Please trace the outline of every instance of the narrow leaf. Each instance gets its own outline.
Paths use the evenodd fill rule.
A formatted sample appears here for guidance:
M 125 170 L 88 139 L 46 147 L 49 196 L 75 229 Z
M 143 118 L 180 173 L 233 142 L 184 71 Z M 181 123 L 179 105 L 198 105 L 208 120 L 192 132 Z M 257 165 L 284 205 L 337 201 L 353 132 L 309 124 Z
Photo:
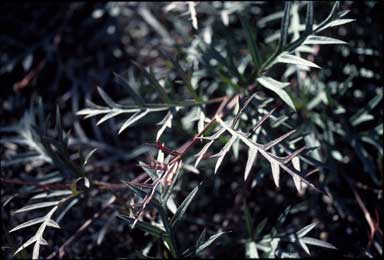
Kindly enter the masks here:
M 199 163 L 203 157 L 204 155 L 207 151 L 209 147 L 213 144 L 214 140 L 211 140 L 211 141 L 204 145 L 204 146 L 201 151 L 197 154 L 194 156 L 197 156 L 197 159 L 194 166 L 197 167 Z
M 305 236 L 307 234 L 314 228 L 319 224 L 317 222 L 313 222 L 315 223 L 312 223 L 304 227 L 297 232 L 297 236 L 301 238 Z
M 146 70 L 140 65 L 135 62 L 133 62 L 134 65 L 139 68 L 144 75 L 148 80 L 150 84 L 160 95 L 160 96 L 164 102 L 168 104 L 171 103 L 172 103 L 170 98 L 168 96 L 164 89 L 159 83 L 151 71 L 147 72 L 149 71 Z
M 160 238 L 164 233 L 165 235 L 165 231 L 157 227 L 142 221 L 138 220 L 136 223 L 136 227 L 137 227 L 143 231 L 148 233 L 157 238 Z M 118 217 L 126 221 L 130 224 L 132 225 L 134 223 L 135 219 L 122 215 L 118 215 Z
M 285 2 L 284 11 L 284 15 L 282 21 L 281 27 L 280 36 L 279 50 L 282 50 L 286 44 L 287 42 L 288 34 L 290 19 L 291 2 L 287 1 Z
M 118 132 L 119 135 L 122 132 L 131 125 L 135 122 L 142 118 L 147 114 L 148 114 L 149 110 L 146 109 L 147 110 L 143 110 L 145 111 L 141 113 L 139 112 L 134 113 L 128 120 L 126 120 L 124 124 L 123 124 Z
M 89 152 L 85 158 L 83 165 L 86 165 L 87 164 L 89 160 L 92 156 L 97 150 L 99 148 L 95 148 Z
M 214 173 L 216 174 L 218 169 L 220 166 L 226 154 L 230 149 L 232 145 L 235 141 L 238 138 L 235 136 L 231 136 L 231 138 L 225 145 L 222 149 L 217 155 L 221 155 L 220 156 L 217 161 L 215 167 Z
M 70 195 L 72 192 L 68 190 L 59 190 L 51 192 L 46 192 L 38 194 L 32 197 L 31 200 L 36 199 L 47 198 L 63 196 Z
M 25 222 L 15 227 L 9 231 L 9 233 L 13 232 L 17 230 L 22 229 L 26 227 L 28 227 L 42 222 L 46 219 L 45 216 L 44 217 L 36 218 Z
M 312 1 L 308 1 L 307 3 L 306 18 L 305 24 L 306 24 L 305 30 L 305 34 L 308 35 L 310 35 L 312 33 L 313 27 L 313 3 Z
M 348 43 L 337 39 L 332 38 L 323 36 L 311 35 L 307 37 L 303 44 L 346 44 Z
M 98 87 L 97 86 L 97 90 L 99 94 L 105 103 L 112 108 L 120 107 L 122 106 L 118 104 L 112 100 L 112 99 L 102 88 Z
M 227 232 L 220 232 L 216 234 L 209 237 L 210 238 L 196 249 L 196 253 L 198 254 L 200 253 L 208 247 L 220 237 L 226 233 L 229 233 Z
M 28 205 L 15 211 L 15 213 L 18 213 L 33 210 L 35 209 L 48 207 L 56 205 L 61 201 L 54 201 L 52 202 L 44 202 Z
M 60 229 L 61 228 L 58 223 L 51 219 L 49 219 L 47 223 L 47 226 Z
M 305 237 L 300 239 L 307 244 L 316 246 L 321 247 L 332 249 L 337 249 L 336 247 L 329 243 L 324 241 L 309 237 Z
M 14 256 L 17 255 L 20 251 L 24 249 L 33 243 L 37 241 L 37 237 L 35 236 L 32 237 L 27 241 L 23 244 L 15 251 Z
M 168 112 L 164 118 L 164 119 L 159 122 L 158 124 L 162 125 L 158 131 L 156 135 L 156 140 L 157 142 L 167 127 L 170 128 L 172 127 L 172 123 L 173 115 L 171 111 L 168 111 Z
M 311 67 L 320 68 L 319 66 L 313 63 L 298 56 L 292 55 L 285 52 L 286 53 L 281 54 L 277 59 L 277 62 L 284 63 L 299 65 Z
M 302 191 L 302 182 L 300 177 L 296 175 L 292 176 L 292 177 L 296 188 L 299 193 Z M 297 171 L 301 171 L 300 162 L 300 160 L 298 156 L 292 158 L 292 162 L 293 166 Z
M 336 20 L 335 20 L 329 23 L 319 30 L 318 32 L 322 31 L 327 28 L 334 27 L 342 25 L 355 21 L 357 19 L 338 19 Z
M 246 248 L 246 258 L 250 258 L 252 259 L 259 258 L 258 251 L 257 253 L 256 243 L 254 241 L 251 241 L 247 242 L 245 246 Z
M 251 169 L 254 162 L 257 157 L 257 155 L 258 149 L 254 147 L 250 147 L 248 151 L 248 157 L 245 170 L 244 177 L 244 181 L 246 181 L 250 172 Z
M 301 240 L 303 239 L 300 239 L 297 241 L 298 243 L 307 254 L 310 255 L 310 251 L 306 244 Z
M 117 112 L 108 113 L 102 117 L 102 118 L 97 121 L 96 125 L 99 125 L 104 122 L 122 113 L 122 111 L 115 111 Z
M 185 199 L 177 209 L 177 210 L 171 221 L 171 225 L 174 226 L 175 226 L 176 223 L 182 219 L 188 207 L 194 198 L 198 191 L 200 186 L 196 186 L 191 192 Z
M 277 108 L 273 108 L 272 110 L 262 117 L 252 129 L 252 132 L 254 132 L 263 124 L 265 120 L 269 118 L 276 109 Z
M 297 131 L 295 130 L 291 130 L 291 131 L 279 137 L 265 145 L 264 148 L 267 151 L 268 150 L 282 141 L 287 138 L 295 132 Z
M 248 48 L 251 54 L 252 60 L 254 64 L 256 69 L 260 66 L 261 62 L 260 53 L 259 55 L 255 34 L 254 34 L 252 29 L 249 24 L 248 19 L 248 17 L 243 17 L 243 15 L 239 15 L 240 21 L 242 25 L 243 31 L 246 37 Z
M 290 84 L 289 83 L 281 82 L 275 80 L 269 77 L 263 76 L 261 78 L 260 76 L 257 80 L 261 85 L 272 91 L 276 94 L 288 105 L 294 110 L 296 111 L 294 104 L 292 100 L 285 90 L 282 89 Z
M 270 162 L 272 171 L 273 179 L 276 186 L 277 187 L 279 188 L 280 169 L 279 165 L 276 161 L 272 160 Z
M 133 99 L 136 103 L 137 105 L 141 106 L 145 106 L 145 103 L 142 97 L 136 93 L 133 89 L 129 84 L 128 81 L 121 76 L 116 73 L 113 73 L 116 79 L 116 82 L 120 84 L 125 87 L 125 88 L 129 93 Z

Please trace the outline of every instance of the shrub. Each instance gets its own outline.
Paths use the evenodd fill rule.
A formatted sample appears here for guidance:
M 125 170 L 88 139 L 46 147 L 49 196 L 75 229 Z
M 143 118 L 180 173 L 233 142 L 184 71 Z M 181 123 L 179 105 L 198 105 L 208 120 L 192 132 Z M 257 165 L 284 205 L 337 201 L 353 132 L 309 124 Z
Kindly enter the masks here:
M 324 33 L 354 21 L 345 10 L 340 10 L 340 3 L 333 4 L 325 18 L 317 17 L 315 7 L 326 4 L 313 2 L 302 3 L 286 2 L 282 12 L 258 15 L 264 6 L 259 3 L 209 3 L 175 3 L 162 6 L 128 3 L 122 5 L 109 3 L 92 13 L 94 20 L 119 16 L 118 10 L 134 11 L 162 37 L 165 46 L 158 47 L 160 65 L 147 67 L 145 61 L 130 63 L 128 77 L 122 73 L 113 73 L 114 83 L 120 87 L 119 92 L 97 86 L 97 96 L 92 97 L 89 92 L 74 89 L 62 98 L 72 100 L 72 109 L 64 113 L 58 105 L 54 116 L 47 111 L 44 99 L 35 97 L 19 122 L 3 127 L 6 160 L 2 164 L 2 184 L 20 185 L 3 203 L 3 207 L 22 205 L 9 217 L 12 222 L 21 214 L 20 222 L 10 230 L 10 240 L 5 242 L 17 257 L 29 257 L 24 248 L 33 247 L 32 259 L 41 257 L 40 247 L 49 245 L 51 254 L 42 254 L 49 258 L 64 257 L 70 246 L 89 229 L 91 233 L 81 242 L 96 251 L 108 233 L 113 233 L 118 241 L 116 252 L 123 252 L 123 257 L 160 257 L 169 258 L 215 256 L 233 251 L 232 255 L 251 258 L 266 257 L 299 257 L 322 251 L 332 255 L 338 244 L 326 242 L 327 232 L 314 233 L 315 227 L 326 230 L 320 216 L 313 216 L 323 208 L 338 218 L 345 216 L 348 205 L 343 194 L 334 187 L 341 179 L 348 184 L 370 227 L 369 242 L 360 255 L 372 256 L 381 253 L 382 246 L 381 230 L 365 206 L 349 175 L 335 173 L 341 168 L 360 163 L 369 180 L 377 200 L 383 195 L 378 187 L 382 184 L 382 123 L 363 129 L 357 127 L 379 116 L 382 112 L 374 112 L 382 101 L 382 89 L 373 85 L 364 97 L 368 102 L 358 109 L 346 107 L 344 98 L 354 99 L 348 95 L 355 72 L 340 81 L 329 81 L 319 66 L 327 68 L 326 60 L 321 59 L 323 45 L 344 45 L 348 43 Z M 161 8 L 171 17 L 162 25 L 150 11 Z M 13 236 L 17 232 L 21 233 L 24 241 L 14 248 Z M 175 38 L 164 28 L 164 24 L 179 34 L 182 39 Z M 92 122 L 73 119 L 73 112 Z M 266 26 L 281 19 L 280 28 Z M 25 88 L 29 83 L 18 82 L 16 89 Z M 83 10 L 72 4 L 71 14 Z M 186 11 L 191 21 L 177 14 Z M 25 230 L 32 226 L 34 230 L 31 237 Z M 126 148 L 119 147 L 119 140 L 125 140 Z M 27 172 L 15 179 L 17 170 Z M 253 24 L 252 16 L 258 17 L 257 27 Z M 60 234 L 62 230 L 67 234 L 63 240 Z M 126 239 L 130 250 L 124 251 Z M 228 248 L 215 250 L 220 244 Z M 301 201 L 291 200 L 292 196 L 299 197 Z M 64 24 L 72 22 L 67 16 Z M 79 99 L 87 99 L 83 106 Z M 281 214 L 276 220 L 272 214 Z M 371 145 L 367 150 L 362 143 Z M 262 204 L 257 212 L 256 203 Z M 95 139 L 86 136 L 91 132 Z M 272 189 L 270 181 L 277 187 Z

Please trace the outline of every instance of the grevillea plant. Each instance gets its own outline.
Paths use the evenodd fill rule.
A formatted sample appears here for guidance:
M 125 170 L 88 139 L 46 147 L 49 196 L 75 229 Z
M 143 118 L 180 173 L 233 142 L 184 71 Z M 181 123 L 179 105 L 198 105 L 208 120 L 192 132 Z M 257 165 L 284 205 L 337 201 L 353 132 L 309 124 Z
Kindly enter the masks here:
M 136 79 L 128 79 L 118 74 L 114 75 L 117 82 L 130 94 L 129 99 L 117 102 L 102 88 L 96 88 L 104 104 L 100 105 L 87 100 L 88 106 L 76 113 L 85 118 L 98 117 L 97 126 L 110 120 L 123 119 L 118 128 L 110 129 L 120 137 L 133 126 L 160 114 L 163 118 L 156 124 L 158 129 L 153 142 L 144 145 L 152 154 L 142 161 L 138 161 L 142 173 L 133 180 L 124 180 L 120 183 L 111 183 L 95 180 L 90 176 L 92 156 L 98 152 L 94 148 L 84 155 L 82 151 L 75 154 L 71 152 L 70 134 L 63 132 L 59 108 L 55 117 L 55 125 L 52 130 L 50 120 L 44 117 L 42 104 L 25 116 L 19 125 L 2 131 L 17 132 L 19 136 L 18 142 L 31 152 L 20 155 L 5 163 L 5 167 L 16 164 L 35 161 L 36 168 L 48 163 L 53 169 L 46 181 L 36 180 L 24 184 L 32 186 L 28 193 L 36 193 L 30 199 L 30 203 L 14 212 L 15 214 L 50 209 L 44 215 L 33 217 L 11 229 L 12 233 L 34 225 L 39 225 L 35 234 L 15 250 L 15 255 L 21 256 L 23 249 L 33 245 L 32 259 L 39 259 L 41 245 L 49 245 L 44 236 L 48 228 L 60 228 L 60 222 L 69 210 L 83 200 L 90 200 L 92 193 L 100 196 L 101 210 L 80 227 L 78 232 L 82 232 L 92 221 L 107 213 L 111 218 L 99 233 L 97 241 L 102 241 L 108 227 L 116 217 L 129 223 L 130 227 L 142 230 L 161 242 L 164 257 L 187 257 L 198 256 L 216 241 L 231 234 L 231 230 L 219 230 L 208 236 L 206 228 L 192 245 L 185 245 L 180 239 L 179 223 L 186 217 L 187 210 L 205 183 L 204 179 L 177 205 L 174 194 L 177 183 L 183 179 L 183 174 L 213 171 L 214 178 L 220 178 L 219 174 L 232 149 L 235 159 L 242 153 L 248 154 L 241 179 L 257 186 L 258 180 L 252 172 L 257 160 L 266 172 L 270 173 L 276 186 L 280 187 L 282 171 L 289 175 L 299 193 L 303 195 L 307 188 L 328 196 L 326 191 L 313 174 L 322 167 L 321 163 L 307 154 L 317 147 L 309 147 L 302 143 L 308 133 L 301 133 L 289 122 L 287 114 L 296 112 L 297 104 L 290 96 L 290 83 L 281 81 L 276 67 L 288 64 L 285 75 L 299 71 L 320 70 L 315 60 L 305 59 L 304 54 L 313 51 L 313 45 L 336 44 L 347 44 L 343 41 L 321 35 L 324 30 L 351 22 L 354 19 L 345 18 L 347 11 L 338 12 L 338 3 L 334 4 L 328 16 L 317 25 L 314 21 L 313 1 L 306 2 L 305 21 L 301 24 L 298 14 L 299 5 L 295 2 L 286 2 L 281 17 L 281 29 L 269 38 L 267 44 L 258 39 L 247 15 L 240 9 L 234 11 L 242 27 L 245 51 L 235 52 L 229 43 L 222 45 L 205 40 L 199 36 L 194 37 L 190 49 L 186 48 L 179 58 L 164 50 L 160 51 L 169 70 L 165 76 L 159 77 L 154 71 L 132 61 L 136 69 Z M 330 243 L 306 236 L 317 225 L 314 223 L 293 231 L 284 230 L 282 218 L 289 213 L 288 209 L 279 220 L 279 224 L 266 235 L 261 235 L 263 223 L 254 231 L 249 214 L 246 209 L 248 237 L 244 236 L 247 257 L 258 257 L 261 251 L 268 257 L 285 256 L 279 248 L 280 241 L 295 243 L 306 253 L 310 254 L 307 244 L 335 249 Z M 168 137 L 174 124 L 187 124 L 190 131 L 179 145 Z M 65 247 L 78 237 L 76 232 L 64 245 L 53 251 L 49 258 L 65 256 Z M 192 2 L 185 6 L 190 12 L 194 28 L 199 27 L 195 7 Z M 175 92 L 175 83 L 183 85 L 183 96 Z M 129 199 L 124 198 L 120 193 L 129 190 Z M 236 57 L 245 56 L 240 64 Z M 215 159 L 215 165 L 209 168 L 211 163 Z M 59 184 L 64 180 L 70 180 L 65 184 Z M 153 157 L 153 148 L 157 154 Z M 294 256 L 300 253 L 290 253 Z

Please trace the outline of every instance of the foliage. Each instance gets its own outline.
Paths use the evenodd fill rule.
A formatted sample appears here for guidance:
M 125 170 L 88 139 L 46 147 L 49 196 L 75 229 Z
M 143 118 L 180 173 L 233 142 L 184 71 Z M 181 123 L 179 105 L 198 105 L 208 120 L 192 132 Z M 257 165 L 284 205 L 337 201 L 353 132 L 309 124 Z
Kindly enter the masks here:
M 21 115 L 15 120 L 4 112 L 1 143 L 5 148 L 2 154 L 2 181 L 4 232 L 2 251 L 9 257 L 40 257 L 89 256 L 72 242 L 88 246 L 97 257 L 107 256 L 145 258 L 215 257 L 229 254 L 239 257 L 302 257 L 310 255 L 375 256 L 382 254 L 382 232 L 378 224 L 380 215 L 378 204 L 382 197 L 382 144 L 383 126 L 381 105 L 383 95 L 375 62 L 371 70 L 352 64 L 343 64 L 328 54 L 324 59 L 323 51 L 350 52 L 349 39 L 334 30 L 350 31 L 350 22 L 358 23 L 345 7 L 352 4 L 328 3 L 308 2 L 285 2 L 283 9 L 277 11 L 265 2 L 135 3 L 100 3 L 93 6 L 75 3 L 55 7 L 57 14 L 52 22 L 53 33 L 38 32 L 43 38 L 22 54 L 8 37 L 1 75 L 15 74 L 20 66 L 29 73 L 14 85 L 14 91 L 24 93 L 31 91 L 20 105 L 13 94 L 3 101 L 3 107 L 11 107 Z M 349 225 L 360 221 L 359 235 L 367 237 L 366 242 L 360 238 L 358 252 L 338 240 L 336 230 Z M 79 47 L 74 47 L 69 29 L 80 35 L 91 28 L 95 34 Z M 51 82 L 42 76 L 50 63 L 56 63 L 56 78 Z M 355 79 L 364 76 L 369 83 L 367 89 L 356 87 Z M 376 50 L 362 47 L 358 51 L 376 57 Z M 82 56 L 66 57 L 71 48 L 80 52 Z M 335 76 L 342 66 L 347 77 Z M 143 55 L 142 51 L 154 49 L 155 55 Z M 31 237 L 26 230 L 39 224 Z M 113 252 L 104 251 L 108 244 L 114 246 Z M 76 27 L 77 17 L 87 17 Z M 35 6 L 24 6 L 39 14 Z M 88 52 L 92 49 L 101 50 L 95 54 Z M 79 75 L 78 68 L 87 67 Z M 64 87 L 70 81 L 72 88 Z M 32 255 L 27 251 L 33 245 Z M 351 100 L 360 106 L 350 105 Z M 363 233 L 368 225 L 369 233 Z

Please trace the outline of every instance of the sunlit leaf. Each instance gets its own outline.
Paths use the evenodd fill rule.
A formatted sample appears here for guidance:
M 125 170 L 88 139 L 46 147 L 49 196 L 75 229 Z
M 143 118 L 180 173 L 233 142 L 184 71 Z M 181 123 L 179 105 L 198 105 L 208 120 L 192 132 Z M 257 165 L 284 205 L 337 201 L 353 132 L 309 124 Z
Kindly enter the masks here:
M 248 157 L 245 170 L 244 177 L 244 181 L 246 181 L 256 158 L 257 158 L 257 152 L 258 152 L 257 148 L 253 147 L 250 147 L 248 151 Z
M 289 85 L 289 83 L 285 83 L 277 81 L 269 77 L 263 76 L 261 78 L 260 76 L 257 80 L 261 85 L 269 89 L 275 93 L 288 105 L 293 109 L 296 110 L 294 104 L 292 100 L 287 93 L 283 88 Z
M 53 201 L 51 202 L 44 202 L 28 205 L 15 211 L 15 213 L 18 213 L 33 210 L 35 209 L 48 207 L 56 205 L 61 201 Z
M 284 63 L 299 65 L 311 67 L 320 68 L 319 66 L 313 63 L 298 56 L 293 55 L 286 53 L 284 53 L 278 56 L 280 57 L 277 58 L 277 62 Z
M 280 172 L 280 168 L 278 163 L 274 161 L 270 161 L 272 173 L 274 182 L 277 188 L 278 187 L 279 187 Z
M 311 35 L 307 37 L 303 44 L 347 44 L 346 42 L 336 39 L 328 37 L 323 36 Z
M 332 249 L 337 249 L 336 247 L 329 243 L 324 241 L 309 237 L 305 237 L 300 239 L 306 244 L 312 245 L 316 246 L 321 247 Z

